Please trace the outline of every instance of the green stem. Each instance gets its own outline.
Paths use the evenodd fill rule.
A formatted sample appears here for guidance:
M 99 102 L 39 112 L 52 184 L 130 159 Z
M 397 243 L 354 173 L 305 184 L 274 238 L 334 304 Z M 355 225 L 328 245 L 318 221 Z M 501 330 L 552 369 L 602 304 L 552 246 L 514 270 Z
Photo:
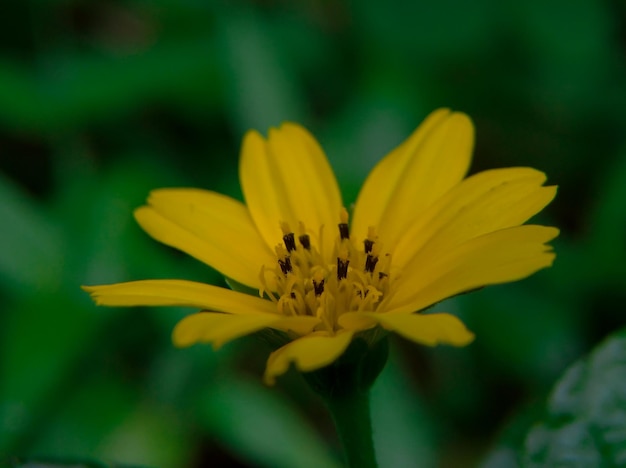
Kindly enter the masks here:
M 369 390 L 384 367 L 388 353 L 388 341 L 384 336 L 375 341 L 368 341 L 364 338 L 356 337 L 342 356 L 330 365 L 312 372 L 302 374 L 310 386 L 326 403 L 332 415 L 345 452 L 347 466 L 351 468 L 377 468 L 373 444 L 369 402 Z
M 376 468 L 377 466 L 373 444 L 369 402 L 369 394 L 365 392 L 356 392 L 352 395 L 336 396 L 327 396 L 325 400 L 334 420 L 336 428 L 343 445 L 348 468 Z

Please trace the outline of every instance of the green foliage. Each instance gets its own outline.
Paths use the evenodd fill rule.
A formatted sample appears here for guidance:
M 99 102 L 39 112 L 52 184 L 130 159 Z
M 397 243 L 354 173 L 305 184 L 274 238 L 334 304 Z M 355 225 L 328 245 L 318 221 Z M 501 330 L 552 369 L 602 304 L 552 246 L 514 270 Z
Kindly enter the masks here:
M 258 380 L 253 382 L 238 378 L 227 377 L 213 383 L 200 400 L 198 408 L 203 422 L 220 442 L 254 466 L 307 468 L 331 468 L 339 466 L 328 450 L 298 413 L 286 403 L 284 399 L 273 390 L 262 386 Z
M 546 417 L 530 431 L 526 440 L 525 466 L 533 467 L 550 466 L 565 466 L 598 467 L 623 466 L 626 462 L 626 329 L 610 337 L 594 350 L 589 357 L 578 362 L 567 370 L 554 389 L 549 400 Z

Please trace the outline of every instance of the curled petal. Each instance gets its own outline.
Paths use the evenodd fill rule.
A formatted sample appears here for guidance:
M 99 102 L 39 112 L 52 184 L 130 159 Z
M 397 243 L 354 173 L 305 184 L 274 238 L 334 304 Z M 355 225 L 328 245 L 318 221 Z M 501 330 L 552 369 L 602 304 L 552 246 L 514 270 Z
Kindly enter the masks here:
M 305 335 L 311 332 L 315 326 L 321 323 L 320 318 L 309 316 L 293 316 L 291 317 L 285 317 L 272 323 L 270 327 L 278 330 L 295 333 L 299 335 Z
M 349 345 L 353 335 L 352 331 L 344 331 L 332 336 L 321 332 L 297 339 L 280 348 L 269 356 L 264 377 L 265 382 L 269 385 L 273 385 L 277 376 L 281 375 L 287 371 L 292 362 L 300 372 L 309 372 L 327 366 L 340 357 Z
M 208 312 L 202 312 L 185 317 L 176 326 L 172 335 L 173 341 L 176 346 L 185 347 L 198 343 L 211 343 L 215 349 L 232 340 L 255 332 L 268 327 L 305 334 L 309 332 L 320 320 L 312 317 L 282 317 L 268 314 L 250 315 L 236 315 Z
M 447 344 L 455 346 L 464 346 L 474 341 L 474 336 L 457 317 L 446 313 L 428 314 L 395 314 L 368 312 L 351 312 L 343 315 L 340 319 L 340 324 L 348 329 L 361 329 L 366 323 L 370 326 L 377 324 L 388 330 L 395 332 L 408 339 L 417 343 L 430 346 L 441 344 Z
M 179 347 L 187 347 L 197 343 L 212 343 L 215 349 L 232 340 L 255 332 L 267 327 L 276 320 L 276 316 L 262 314 L 249 316 L 205 312 L 191 315 L 182 319 L 173 330 L 172 339 L 175 345 Z

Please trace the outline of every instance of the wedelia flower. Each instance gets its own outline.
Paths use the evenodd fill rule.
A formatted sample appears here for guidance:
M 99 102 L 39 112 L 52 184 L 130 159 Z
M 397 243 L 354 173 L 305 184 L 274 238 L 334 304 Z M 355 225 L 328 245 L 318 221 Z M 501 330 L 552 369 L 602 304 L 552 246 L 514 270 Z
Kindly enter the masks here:
M 135 210 L 135 219 L 156 240 L 176 248 L 217 269 L 235 285 L 243 285 L 258 291 L 258 295 L 185 280 L 151 280 L 85 287 L 99 306 L 187 306 L 203 310 L 179 321 L 172 334 L 177 347 L 209 342 L 216 348 L 236 338 L 263 330 L 279 338 L 279 347 L 269 356 L 264 379 L 270 384 L 293 363 L 303 373 L 325 367 L 337 359 L 357 336 L 373 344 L 391 330 L 419 344 L 465 346 L 475 337 L 455 316 L 445 313 L 424 313 L 425 309 L 449 297 L 483 286 L 519 280 L 551 265 L 555 257 L 547 243 L 558 235 L 557 228 L 523 224 L 548 204 L 556 195 L 556 186 L 542 186 L 546 179 L 542 172 L 524 167 L 488 170 L 465 178 L 470 164 L 474 138 L 473 125 L 467 115 L 443 109 L 433 112 L 408 139 L 382 159 L 367 177 L 350 216 L 343 203 L 335 176 L 318 142 L 303 128 L 290 122 L 270 131 L 267 140 L 254 130 L 244 136 L 240 164 L 240 181 L 246 204 L 212 191 L 182 188 L 154 190 L 145 205 Z

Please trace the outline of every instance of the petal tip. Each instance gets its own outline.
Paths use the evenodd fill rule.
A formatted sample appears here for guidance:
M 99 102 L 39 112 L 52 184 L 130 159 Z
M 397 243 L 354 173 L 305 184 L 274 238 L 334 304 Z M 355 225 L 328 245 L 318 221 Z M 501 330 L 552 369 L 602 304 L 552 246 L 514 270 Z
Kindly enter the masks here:
M 100 286 L 91 286 L 81 285 L 80 288 L 87 293 L 88 293 L 93 302 L 97 305 L 104 305 L 104 303 L 101 298 L 99 294 Z
M 133 210 L 133 216 L 136 222 L 141 225 L 143 221 L 150 211 L 151 212 L 155 210 L 150 206 L 146 205 L 143 205 Z M 148 199 L 148 203 L 149 202 L 152 195 L 150 195 Z
M 547 236 L 549 237 L 547 241 L 546 242 L 552 241 L 554 239 L 560 235 L 560 229 L 556 227 L 550 226 L 546 226 L 547 232 Z
M 185 325 L 186 321 L 184 319 L 177 323 L 177 324 L 173 330 L 171 336 L 173 345 L 178 348 L 187 348 L 199 342 L 198 336 L 190 331 Z
M 460 334 L 457 338 L 456 336 L 456 341 L 452 342 L 450 342 L 451 345 L 459 347 L 463 347 L 469 345 L 475 341 L 476 335 L 472 332 L 466 328 L 465 327 L 464 334 L 464 335 Z
M 268 386 L 275 386 L 276 380 L 275 376 L 274 375 L 270 375 L 266 372 L 264 375 L 263 380 L 264 384 Z

